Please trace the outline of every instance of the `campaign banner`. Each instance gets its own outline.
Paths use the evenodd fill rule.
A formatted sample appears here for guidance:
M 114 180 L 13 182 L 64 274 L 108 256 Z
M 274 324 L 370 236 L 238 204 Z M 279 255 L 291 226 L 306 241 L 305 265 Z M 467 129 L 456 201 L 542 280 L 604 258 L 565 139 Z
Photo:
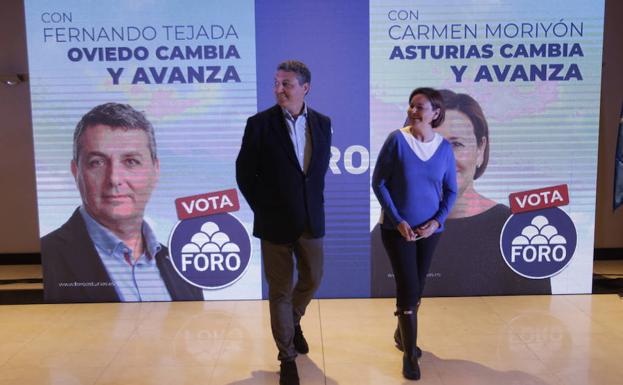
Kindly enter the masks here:
M 46 301 L 61 302 L 229 299 L 261 299 L 261 266 L 258 240 L 250 235 L 254 218 L 249 210 L 239 208 L 234 164 L 247 118 L 257 112 L 255 6 L 254 0 L 224 2 L 170 1 L 57 1 L 25 0 L 40 231 L 44 272 L 44 290 Z M 192 269 L 202 277 L 198 280 L 187 270 Z M 222 200 L 219 192 L 229 191 Z
M 381 210 L 369 184 L 380 148 L 390 132 L 404 126 L 410 91 L 423 85 L 440 89 L 447 105 L 446 123 L 438 130 L 454 147 L 460 194 L 432 262 L 425 296 L 578 293 L 590 292 L 591 284 L 601 54 L 603 25 L 603 2 L 589 5 L 573 0 L 562 8 L 554 2 L 369 1 L 262 1 L 238 0 L 229 2 L 171 1 L 60 1 L 26 0 L 26 14 L 39 216 L 46 301 L 55 302 L 126 301 L 267 298 L 267 285 L 263 276 L 259 238 L 252 236 L 254 214 L 238 188 L 234 170 L 247 118 L 275 105 L 274 76 L 278 63 L 291 59 L 304 61 L 312 72 L 311 88 L 305 99 L 309 107 L 331 117 L 331 158 L 325 180 L 324 278 L 316 294 L 317 298 L 393 296 L 395 282 L 377 229 Z
M 370 0 L 370 113 L 371 117 L 370 148 L 372 168 L 386 138 L 391 132 L 404 126 L 411 91 L 419 86 L 440 89 L 446 108 L 445 122 L 435 130 L 452 144 L 456 161 L 458 198 L 447 220 L 427 278 L 424 295 L 439 296 L 587 293 L 591 291 L 592 277 L 594 219 L 604 2 L 556 1 L 388 1 Z M 372 271 L 372 295 L 386 296 L 394 293 L 393 276 L 381 242 L 377 223 L 381 210 L 376 198 L 371 193 Z M 564 191 L 550 188 L 563 185 Z

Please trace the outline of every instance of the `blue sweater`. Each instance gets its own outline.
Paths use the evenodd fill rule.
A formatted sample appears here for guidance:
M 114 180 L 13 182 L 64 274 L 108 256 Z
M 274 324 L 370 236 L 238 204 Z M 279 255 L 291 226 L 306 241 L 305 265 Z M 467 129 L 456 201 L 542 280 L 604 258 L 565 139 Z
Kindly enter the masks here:
M 396 229 L 397 225 L 404 220 L 412 227 L 417 227 L 432 219 L 438 220 L 440 227 L 437 232 L 443 231 L 445 221 L 456 199 L 457 192 L 456 169 L 455 160 L 451 144 L 445 138 L 430 159 L 423 161 L 417 156 L 407 142 L 400 130 L 395 130 L 388 137 L 379 154 L 372 180 L 372 188 L 383 210 L 383 228 Z

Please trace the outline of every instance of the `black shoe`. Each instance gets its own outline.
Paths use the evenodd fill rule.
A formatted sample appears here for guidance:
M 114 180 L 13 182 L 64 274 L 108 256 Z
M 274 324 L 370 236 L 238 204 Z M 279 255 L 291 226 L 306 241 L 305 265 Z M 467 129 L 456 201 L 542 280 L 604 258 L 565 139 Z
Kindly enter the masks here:
M 403 351 L 402 343 L 400 333 L 400 329 L 397 327 L 394 334 L 395 347 L 400 351 Z M 417 358 L 421 358 L 422 356 L 422 350 L 418 347 L 416 345 L 416 354 Z
M 293 341 L 294 346 L 296 351 L 301 354 L 306 354 L 309 352 L 309 348 L 308 344 L 303 335 L 303 333 L 300 325 L 295 325 Z
M 294 360 L 289 361 L 282 361 L 280 367 L 280 374 L 279 385 L 299 385 L 299 378 L 296 364 Z

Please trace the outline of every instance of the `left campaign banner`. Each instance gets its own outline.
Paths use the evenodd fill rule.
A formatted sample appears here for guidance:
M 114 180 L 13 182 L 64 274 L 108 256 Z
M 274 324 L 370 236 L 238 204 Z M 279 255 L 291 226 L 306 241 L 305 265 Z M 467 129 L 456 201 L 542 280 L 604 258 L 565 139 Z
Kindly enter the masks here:
M 197 253 L 197 276 L 189 280 L 174 263 L 168 243 L 178 225 L 176 199 L 232 190 L 236 194 L 235 162 L 246 119 L 257 111 L 255 23 L 255 3 L 251 0 L 220 3 L 183 0 L 172 2 L 81 1 L 73 0 L 56 1 L 25 0 L 39 220 L 45 297 L 47 302 L 113 302 L 261 298 L 261 271 L 258 241 L 248 235 L 252 226 L 252 214 L 247 208 L 199 217 L 198 221 L 220 226 L 219 241 L 227 236 L 242 249 L 244 268 L 235 274 L 222 266 L 236 267 L 239 261 L 231 257 L 218 264 L 215 255 Z M 231 235 L 223 216 L 237 226 Z

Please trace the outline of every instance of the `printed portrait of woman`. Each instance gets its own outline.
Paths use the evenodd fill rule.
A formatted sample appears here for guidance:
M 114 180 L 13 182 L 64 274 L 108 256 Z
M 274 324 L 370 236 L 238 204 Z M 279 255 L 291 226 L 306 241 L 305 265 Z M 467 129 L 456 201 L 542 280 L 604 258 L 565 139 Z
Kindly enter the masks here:
M 452 144 L 456 161 L 458 193 L 456 202 L 445 223 L 445 230 L 442 235 L 430 268 L 424 290 L 424 296 L 461 296 L 484 295 L 533 294 L 551 294 L 550 279 L 537 280 L 525 278 L 517 274 L 508 267 L 500 252 L 499 239 L 504 224 L 511 213 L 509 208 L 480 194 L 477 190 L 474 182 L 485 174 L 489 160 L 490 147 L 488 123 L 478 102 L 469 95 L 440 89 L 446 108 L 445 122 L 435 130 Z M 371 291 L 373 296 L 383 297 L 393 295 L 394 291 L 391 267 L 381 243 L 378 226 L 371 233 L 372 275 Z

